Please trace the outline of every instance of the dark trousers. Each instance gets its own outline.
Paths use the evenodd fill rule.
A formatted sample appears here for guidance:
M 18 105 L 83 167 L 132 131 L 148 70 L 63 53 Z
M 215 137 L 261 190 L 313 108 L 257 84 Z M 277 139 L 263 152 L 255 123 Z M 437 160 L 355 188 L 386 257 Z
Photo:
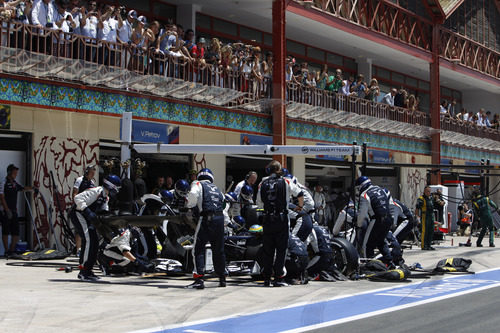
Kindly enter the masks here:
M 390 247 L 392 248 L 391 253 L 394 262 L 398 264 L 401 263 L 402 259 L 403 259 L 402 254 L 402 250 L 400 244 L 397 239 L 390 230 L 387 234 L 386 239 Z
M 305 214 L 301 216 L 302 218 L 301 226 L 297 232 L 297 236 L 301 241 L 305 242 L 308 237 L 310 234 L 313 228 L 313 224 L 311 216 L 309 214 Z
M 369 259 L 374 256 L 374 249 L 377 248 L 383 256 L 382 260 L 384 263 L 388 263 L 392 262 L 392 256 L 388 246 L 385 241 L 392 224 L 392 220 L 390 216 L 385 217 L 376 217 L 375 222 L 371 222 L 365 235 L 365 238 L 368 237 L 366 244 L 366 255 Z
M 477 244 L 481 244 L 482 241 L 487 231 L 489 230 L 491 235 L 493 235 L 493 229 L 494 231 L 492 219 L 491 219 L 484 218 L 480 220 L 481 226 L 481 230 L 477 240 Z M 494 241 L 494 236 L 492 237 L 490 236 L 490 243 L 493 243 Z
M 87 221 L 85 217 L 79 212 L 73 209 L 72 210 L 70 214 L 73 223 L 77 232 L 80 236 L 82 240 L 81 249 L 79 260 L 80 265 L 80 269 L 90 271 L 93 267 L 96 262 L 98 253 L 99 244 L 98 235 L 95 226 L 91 222 Z
M 274 274 L 275 278 L 283 277 L 287 250 L 288 246 L 289 232 L 288 220 L 287 216 L 281 217 L 266 216 L 264 225 L 263 226 L 263 261 L 264 265 L 263 270 L 264 279 L 270 279 L 274 269 Z
M 199 221 L 195 236 L 194 251 L 193 253 L 196 271 L 194 276 L 198 278 L 204 276 L 205 266 L 205 245 L 210 241 L 215 272 L 220 277 L 224 276 L 225 272 L 224 234 L 224 218 L 221 214 L 220 216 L 204 217 Z
M 431 214 L 424 213 L 423 212 L 421 221 L 422 227 L 422 233 L 421 237 L 422 241 L 422 249 L 425 248 L 430 247 L 432 243 L 433 239 L 434 231 L 434 220 L 432 212 Z

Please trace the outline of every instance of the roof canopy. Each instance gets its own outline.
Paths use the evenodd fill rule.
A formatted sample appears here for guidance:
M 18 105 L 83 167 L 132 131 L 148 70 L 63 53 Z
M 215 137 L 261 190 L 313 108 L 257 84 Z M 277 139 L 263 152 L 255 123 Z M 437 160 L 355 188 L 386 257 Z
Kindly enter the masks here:
M 433 17 L 438 18 L 445 20 L 465 1 L 463 0 L 426 0 L 424 2 L 430 13 Z

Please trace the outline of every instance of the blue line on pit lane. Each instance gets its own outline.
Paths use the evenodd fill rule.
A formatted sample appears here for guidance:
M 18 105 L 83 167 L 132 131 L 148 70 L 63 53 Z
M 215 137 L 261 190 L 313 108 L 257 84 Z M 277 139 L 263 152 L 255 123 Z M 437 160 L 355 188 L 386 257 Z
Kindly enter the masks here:
M 261 333 L 287 331 L 324 323 L 382 310 L 450 295 L 457 294 L 494 285 L 500 284 L 500 268 L 471 275 L 462 275 L 444 279 L 428 281 L 421 283 L 380 290 L 336 299 L 253 314 L 237 316 L 230 318 L 195 324 L 186 323 L 184 326 L 158 331 L 158 333 L 185 332 L 223 332 L 252 333 L 257 332 Z

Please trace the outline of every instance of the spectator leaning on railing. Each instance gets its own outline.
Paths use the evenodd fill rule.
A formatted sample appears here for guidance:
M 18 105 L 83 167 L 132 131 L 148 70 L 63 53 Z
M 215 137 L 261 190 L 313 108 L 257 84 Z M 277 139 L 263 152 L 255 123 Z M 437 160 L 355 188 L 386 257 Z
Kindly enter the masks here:
M 382 99 L 382 103 L 386 104 L 393 107 L 394 105 L 394 99 L 397 93 L 397 89 L 396 88 L 392 88 L 390 92 L 384 95 L 384 96 Z

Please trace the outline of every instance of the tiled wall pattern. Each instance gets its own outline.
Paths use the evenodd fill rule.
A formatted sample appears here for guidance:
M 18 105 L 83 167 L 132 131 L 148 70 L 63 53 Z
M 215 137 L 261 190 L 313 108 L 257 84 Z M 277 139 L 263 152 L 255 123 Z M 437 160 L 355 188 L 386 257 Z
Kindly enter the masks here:
M 125 111 L 131 111 L 135 116 L 155 120 L 162 120 L 190 125 L 198 125 L 235 130 L 251 133 L 268 135 L 272 134 L 272 120 L 269 116 L 235 112 L 225 109 L 218 110 L 210 108 L 172 102 L 159 99 L 94 90 L 77 87 L 71 87 L 6 78 L 0 78 L 0 102 L 17 102 L 46 107 L 55 107 L 96 112 L 107 114 L 120 114 Z M 290 138 L 346 144 L 350 144 L 355 141 L 359 143 L 367 142 L 370 147 L 398 151 L 413 154 L 430 154 L 430 142 L 413 140 L 405 138 L 377 134 L 349 129 L 342 129 L 297 121 L 289 120 L 287 124 L 287 133 Z M 492 163 L 500 164 L 500 154 L 446 145 L 442 145 L 442 157 L 478 161 L 482 158 L 490 159 Z

